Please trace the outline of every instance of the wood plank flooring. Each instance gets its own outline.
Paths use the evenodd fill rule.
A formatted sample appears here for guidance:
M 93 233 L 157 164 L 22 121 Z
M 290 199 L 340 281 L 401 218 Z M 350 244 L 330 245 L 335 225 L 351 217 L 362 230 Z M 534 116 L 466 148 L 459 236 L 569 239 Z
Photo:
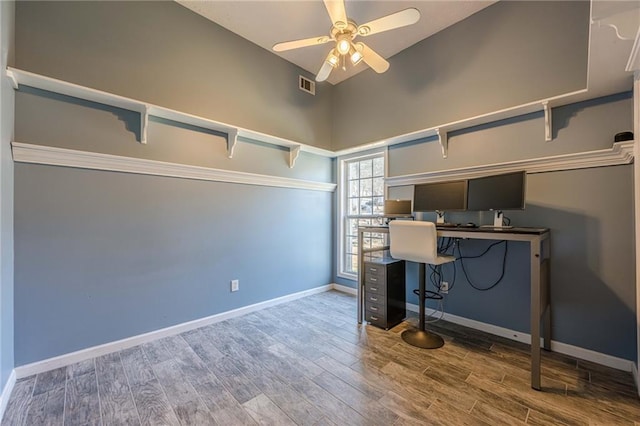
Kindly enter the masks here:
M 390 331 L 357 325 L 355 297 L 330 291 L 79 363 L 18 380 L 11 395 L 2 425 L 305 425 L 586 425 L 621 425 L 640 426 L 640 401 L 630 374 L 554 353 L 544 353 L 542 365 L 542 393 L 530 389 L 529 346 L 442 321 L 429 326 L 445 338 L 445 347 L 435 350 L 420 350 L 401 342 L 400 333 L 417 320 L 413 317 Z

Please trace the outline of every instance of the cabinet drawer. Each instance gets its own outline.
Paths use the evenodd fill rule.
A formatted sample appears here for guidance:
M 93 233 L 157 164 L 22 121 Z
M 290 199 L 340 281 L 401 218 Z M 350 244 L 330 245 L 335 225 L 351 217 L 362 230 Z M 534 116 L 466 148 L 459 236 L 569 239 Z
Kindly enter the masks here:
M 365 282 L 365 290 L 366 294 L 372 294 L 385 295 L 386 293 L 386 287 L 385 283 L 377 283 Z
M 377 304 L 382 305 L 385 303 L 385 295 L 383 294 L 371 293 L 367 292 L 366 294 L 365 292 L 365 301 L 369 303 Z
M 365 307 L 366 311 L 369 311 L 375 314 L 377 314 L 383 317 L 387 316 L 386 315 L 386 308 L 383 300 L 382 303 L 374 303 L 367 301 L 369 300 L 365 301 Z
M 370 323 L 377 326 L 385 328 L 387 327 L 386 321 L 386 317 L 383 315 L 379 313 L 367 311 L 365 313 L 365 320 Z
M 381 284 L 379 285 L 384 287 L 385 283 L 384 275 L 381 275 L 383 276 L 373 274 L 365 273 L 365 283 Z
M 371 262 L 365 262 L 364 269 L 365 276 L 376 277 L 380 280 L 384 280 L 386 269 L 385 265 L 380 264 Z

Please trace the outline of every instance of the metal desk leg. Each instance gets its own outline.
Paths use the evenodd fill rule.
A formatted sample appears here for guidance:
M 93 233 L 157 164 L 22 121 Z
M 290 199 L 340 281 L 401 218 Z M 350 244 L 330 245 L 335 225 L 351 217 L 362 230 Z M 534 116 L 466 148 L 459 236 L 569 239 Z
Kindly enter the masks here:
M 358 232 L 358 267 L 357 294 L 357 300 L 358 308 L 357 312 L 358 318 L 358 324 L 362 324 L 363 320 L 364 291 L 364 266 L 363 243 L 363 238 L 364 232 L 359 229 Z
M 545 350 L 550 351 L 551 349 L 551 312 L 550 289 L 550 258 L 546 258 L 542 263 L 541 268 L 542 289 L 543 299 L 543 306 L 542 310 L 543 314 L 542 322 L 543 332 L 543 346 Z
M 540 270 L 541 266 L 540 255 L 541 257 L 541 241 L 539 237 L 531 241 L 530 251 L 531 291 L 531 318 L 530 322 L 531 334 L 531 387 L 537 390 L 541 390 L 541 384 L 540 375 L 541 371 L 540 336 L 541 278 Z

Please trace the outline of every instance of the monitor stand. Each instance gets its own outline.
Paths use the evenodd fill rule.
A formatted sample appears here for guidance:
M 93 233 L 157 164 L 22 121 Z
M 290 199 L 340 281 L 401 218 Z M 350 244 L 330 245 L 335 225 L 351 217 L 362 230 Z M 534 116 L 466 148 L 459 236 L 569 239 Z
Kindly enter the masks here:
M 481 228 L 506 229 L 510 229 L 514 227 L 512 226 L 504 225 L 503 222 L 504 217 L 503 212 L 499 210 L 495 210 L 494 213 L 494 221 L 493 225 L 482 225 Z
M 443 227 L 456 227 L 457 225 L 453 223 L 447 223 L 444 218 L 445 212 L 443 211 L 436 211 L 437 217 L 436 222 L 436 226 Z
M 497 228 L 508 229 L 513 228 L 512 226 L 508 226 L 503 224 L 504 217 L 503 212 L 499 210 L 495 210 L 494 213 L 494 221 L 493 228 Z

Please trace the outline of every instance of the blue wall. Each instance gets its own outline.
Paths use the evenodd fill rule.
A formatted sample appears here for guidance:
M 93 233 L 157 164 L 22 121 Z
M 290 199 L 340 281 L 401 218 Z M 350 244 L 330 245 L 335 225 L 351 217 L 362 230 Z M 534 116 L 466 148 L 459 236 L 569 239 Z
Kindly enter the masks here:
M 10 144 L 13 136 L 14 122 L 14 92 L 9 79 L 3 77 L 0 81 L 0 228 L 0 393 L 4 388 L 14 366 L 14 313 L 13 302 L 14 280 L 13 219 L 14 215 L 13 206 L 13 169 Z M 12 64 L 14 52 L 13 45 L 14 13 L 15 3 L 11 1 L 0 2 L 0 69 L 5 69 L 8 64 Z
M 188 321 L 331 283 L 332 218 L 333 196 L 331 192 L 224 183 L 19 163 L 15 166 L 15 365 L 21 365 Z M 293 170 L 288 167 L 288 151 L 262 144 L 239 142 L 233 159 L 227 158 L 225 135 L 161 120 L 150 121 L 148 145 L 136 142 L 136 113 L 27 88 L 16 91 L 16 141 L 137 158 L 141 158 L 327 183 L 333 179 L 333 160 L 303 152 Z M 240 279 L 240 292 L 230 293 L 231 279 Z
M 15 298 L 16 364 L 20 365 L 142 333 L 331 283 L 331 193 L 135 175 L 35 165 L 16 164 L 16 293 Z M 240 292 L 230 293 L 230 279 L 240 279 Z
M 527 175 L 526 210 L 506 213 L 517 226 L 547 227 L 551 229 L 551 291 L 553 340 L 630 360 L 636 360 L 635 267 L 633 230 L 633 165 L 616 166 L 531 174 Z M 611 148 L 615 133 L 632 129 L 631 93 L 623 93 L 553 109 L 554 141 L 543 141 L 544 122 L 542 113 L 537 113 L 450 133 L 448 158 L 442 158 L 439 144 L 432 138 L 389 147 L 389 175 L 395 176 L 560 155 Z M 445 311 L 452 314 L 522 332 L 529 333 L 529 269 L 528 246 L 523 243 L 510 242 L 504 280 L 491 291 L 480 292 L 471 288 L 457 265 L 455 286 L 446 298 Z M 465 261 L 471 280 L 483 286 L 494 282 L 501 272 L 503 245 L 493 248 L 484 258 Z M 493 222 L 493 213 L 466 212 L 450 214 L 446 218 L 450 222 L 488 224 Z M 465 240 L 459 242 L 464 255 L 480 254 L 492 242 Z M 417 265 L 409 264 L 407 268 L 407 302 L 418 304 L 411 290 L 417 287 Z M 390 187 L 391 198 L 410 199 L 413 194 L 413 185 Z M 444 266 L 446 280 L 453 281 L 453 266 Z M 435 221 L 435 213 L 419 214 L 421 220 Z M 355 282 L 335 277 L 337 283 L 355 287 Z

